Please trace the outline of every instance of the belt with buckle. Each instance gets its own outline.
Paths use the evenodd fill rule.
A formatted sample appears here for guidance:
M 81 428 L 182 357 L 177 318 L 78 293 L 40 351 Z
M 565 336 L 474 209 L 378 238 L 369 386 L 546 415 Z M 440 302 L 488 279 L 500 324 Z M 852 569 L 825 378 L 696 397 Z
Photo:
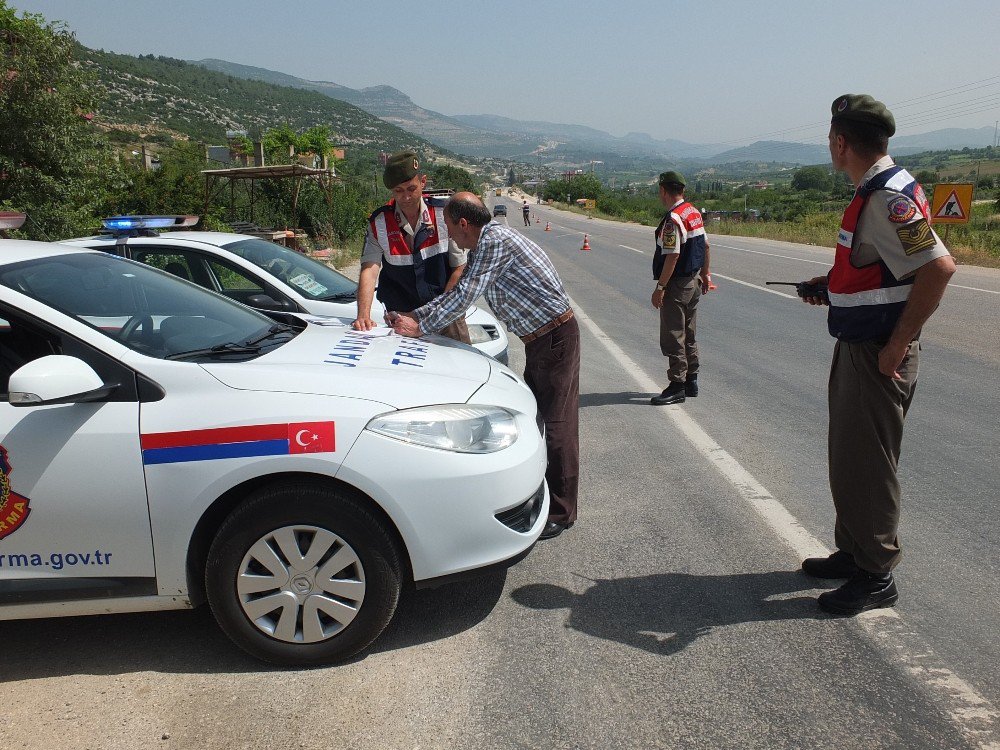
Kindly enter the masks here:
M 519 337 L 523 343 L 527 344 L 556 329 L 573 318 L 574 314 L 572 309 L 568 309 L 566 312 L 532 332 L 524 336 Z

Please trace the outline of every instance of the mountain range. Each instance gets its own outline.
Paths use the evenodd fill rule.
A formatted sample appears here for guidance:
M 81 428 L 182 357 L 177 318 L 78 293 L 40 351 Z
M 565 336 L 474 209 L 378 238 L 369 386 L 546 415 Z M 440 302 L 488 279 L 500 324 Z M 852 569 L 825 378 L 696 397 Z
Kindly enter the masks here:
M 131 56 L 91 49 L 78 45 L 75 54 L 78 63 L 94 75 L 105 96 L 105 103 L 97 114 L 99 122 L 110 128 L 149 135 L 157 131 L 166 131 L 206 143 L 224 144 L 227 130 L 265 130 L 285 122 L 300 131 L 318 124 L 328 125 L 338 134 L 338 143 L 357 149 L 384 151 L 414 148 L 423 153 L 445 155 L 441 148 L 372 114 L 341 99 L 296 87 L 287 87 L 245 78 L 236 78 L 176 59 L 151 55 Z
M 489 114 L 448 116 L 419 106 L 405 93 L 387 85 L 355 89 L 328 81 L 313 81 L 266 69 L 215 59 L 203 59 L 191 63 L 238 78 L 263 81 L 281 86 L 311 90 L 353 105 L 383 120 L 452 152 L 481 157 L 497 157 L 552 164 L 566 164 L 594 159 L 610 160 L 631 159 L 658 161 L 671 160 L 681 165 L 708 165 L 748 161 L 793 164 L 821 164 L 830 160 L 826 144 L 808 144 L 777 141 L 761 141 L 737 148 L 706 144 L 696 144 L 674 139 L 657 139 L 645 133 L 629 133 L 621 137 L 587 126 L 541 121 L 527 121 Z M 927 150 L 957 149 L 991 145 L 994 140 L 994 128 L 985 127 L 977 129 L 949 128 L 916 135 L 894 137 L 892 141 L 892 152 L 902 155 Z

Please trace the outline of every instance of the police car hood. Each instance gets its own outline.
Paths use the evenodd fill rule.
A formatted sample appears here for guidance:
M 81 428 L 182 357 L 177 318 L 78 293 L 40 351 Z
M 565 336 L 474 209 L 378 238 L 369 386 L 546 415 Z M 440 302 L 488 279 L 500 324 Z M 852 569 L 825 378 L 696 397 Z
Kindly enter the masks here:
M 490 359 L 473 348 L 438 337 L 415 339 L 398 336 L 383 328 L 371 333 L 356 332 L 340 319 L 310 318 L 308 327 L 293 340 L 254 360 L 234 363 L 216 362 L 203 363 L 202 367 L 226 386 L 241 390 L 311 394 L 362 399 L 400 408 L 446 403 L 464 403 L 491 377 Z

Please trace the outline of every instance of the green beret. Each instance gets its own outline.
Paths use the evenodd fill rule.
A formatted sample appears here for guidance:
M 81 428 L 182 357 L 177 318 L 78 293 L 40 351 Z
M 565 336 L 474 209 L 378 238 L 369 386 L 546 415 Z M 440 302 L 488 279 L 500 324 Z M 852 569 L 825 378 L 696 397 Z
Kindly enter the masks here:
M 683 188 L 686 184 L 684 177 L 679 173 L 675 171 L 667 171 L 660 174 L 659 177 L 658 184 L 665 187 L 678 185 Z
M 890 138 L 895 132 L 895 123 L 893 115 L 882 102 L 876 100 L 870 95 L 845 94 L 837 98 L 831 106 L 832 116 L 832 121 L 848 121 L 877 126 L 885 131 Z
M 383 181 L 386 188 L 391 189 L 414 178 L 418 174 L 419 166 L 417 155 L 414 151 L 406 150 L 394 154 L 389 157 L 386 163 L 383 175 Z

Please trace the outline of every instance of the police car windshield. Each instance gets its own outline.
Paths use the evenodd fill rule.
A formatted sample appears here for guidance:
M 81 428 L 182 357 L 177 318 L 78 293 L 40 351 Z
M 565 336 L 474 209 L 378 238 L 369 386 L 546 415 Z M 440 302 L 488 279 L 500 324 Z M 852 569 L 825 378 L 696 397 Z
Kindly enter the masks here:
M 183 353 L 202 352 L 196 359 L 250 359 L 287 342 L 292 336 L 269 336 L 275 325 L 271 318 L 198 286 L 148 266 L 103 253 L 70 253 L 63 255 L 15 263 L 0 269 L 0 284 L 73 317 L 131 348 L 148 356 L 176 359 Z
M 222 245 L 223 249 L 230 251 L 253 263 L 270 275 L 290 286 L 307 299 L 323 301 L 332 300 L 352 300 L 356 298 L 357 284 L 326 265 L 292 250 L 262 239 L 253 238 Z

